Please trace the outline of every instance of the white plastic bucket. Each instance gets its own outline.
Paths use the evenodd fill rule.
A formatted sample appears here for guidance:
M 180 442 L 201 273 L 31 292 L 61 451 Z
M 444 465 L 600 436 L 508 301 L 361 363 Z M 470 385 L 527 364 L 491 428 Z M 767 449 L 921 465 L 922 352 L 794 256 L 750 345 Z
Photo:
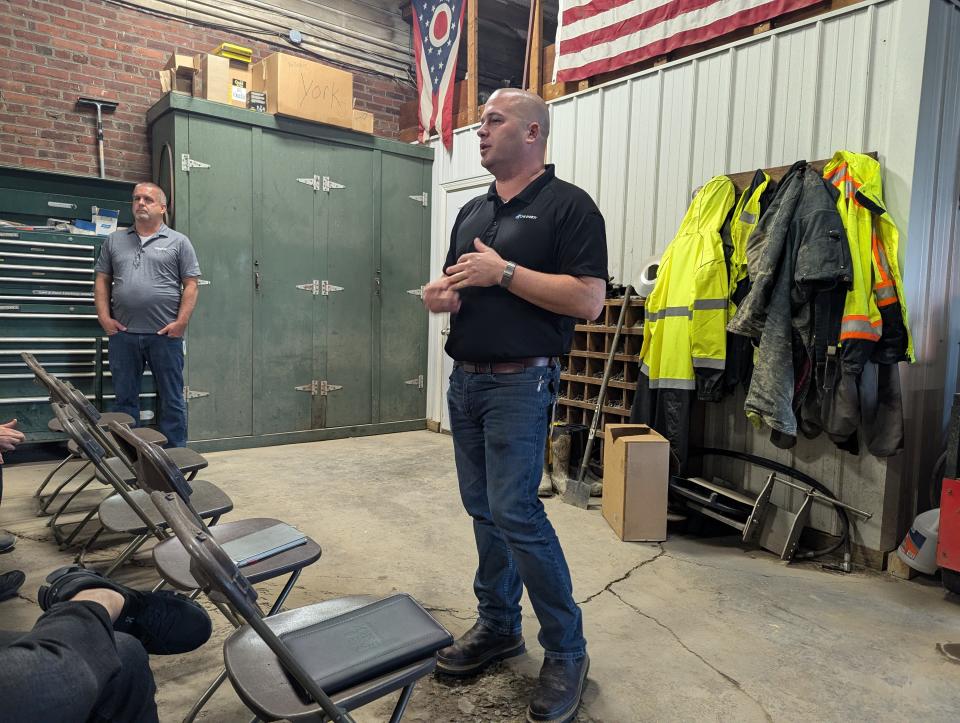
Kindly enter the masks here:
M 940 517 L 940 509 L 936 508 L 922 513 L 916 517 L 911 527 L 897 551 L 898 555 L 903 562 L 919 572 L 926 574 L 934 574 L 938 567 L 936 560 L 936 554 Z

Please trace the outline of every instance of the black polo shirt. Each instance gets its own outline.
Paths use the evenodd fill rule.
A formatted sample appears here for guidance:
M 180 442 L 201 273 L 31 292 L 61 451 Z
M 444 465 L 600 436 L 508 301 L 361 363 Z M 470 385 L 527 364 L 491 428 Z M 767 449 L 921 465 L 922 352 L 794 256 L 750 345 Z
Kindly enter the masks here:
M 607 278 L 607 250 L 603 217 L 590 196 L 580 188 L 555 177 L 553 165 L 547 165 L 544 172 L 507 203 L 500 200 L 493 182 L 485 196 L 474 198 L 462 208 L 454 225 L 444 270 L 455 263 L 462 254 L 475 251 L 474 239 L 478 237 L 505 259 L 525 268 L 546 273 Z M 454 360 L 486 362 L 541 356 L 558 356 L 569 352 L 575 320 L 543 309 L 496 285 L 483 288 L 471 287 L 460 290 L 461 308 L 451 319 L 451 331 L 444 349 Z

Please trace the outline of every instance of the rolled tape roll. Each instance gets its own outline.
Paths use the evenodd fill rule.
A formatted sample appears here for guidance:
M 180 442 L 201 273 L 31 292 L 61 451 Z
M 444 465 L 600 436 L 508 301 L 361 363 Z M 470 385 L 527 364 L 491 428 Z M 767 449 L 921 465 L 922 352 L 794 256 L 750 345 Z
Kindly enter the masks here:
M 642 297 L 648 297 L 653 290 L 655 285 L 661 257 L 659 255 L 648 259 L 642 264 L 634 285 L 637 294 Z

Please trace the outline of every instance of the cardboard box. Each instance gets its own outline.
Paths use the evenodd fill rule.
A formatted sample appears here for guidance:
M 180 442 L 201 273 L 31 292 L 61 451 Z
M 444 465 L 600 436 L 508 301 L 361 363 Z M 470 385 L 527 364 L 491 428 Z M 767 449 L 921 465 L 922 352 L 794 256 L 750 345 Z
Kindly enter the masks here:
M 267 112 L 349 128 L 353 128 L 353 77 L 351 73 L 304 59 L 280 53 L 276 53 L 252 66 L 252 90 L 267 93 Z
M 353 129 L 362 132 L 369 134 L 373 134 L 374 130 L 374 115 L 368 112 L 355 109 L 353 111 Z
M 251 72 L 248 64 L 209 54 L 202 54 L 195 57 L 195 66 L 197 70 L 194 82 L 194 96 L 243 108 L 247 108 L 247 94 L 251 87 Z
M 666 541 L 668 483 L 670 458 L 669 441 L 645 425 L 608 424 L 605 429 L 603 494 L 602 499 L 602 515 L 623 541 Z
M 163 70 L 159 71 L 162 92 L 166 93 L 171 91 L 192 94 L 195 71 L 193 56 L 174 53 L 170 57 Z

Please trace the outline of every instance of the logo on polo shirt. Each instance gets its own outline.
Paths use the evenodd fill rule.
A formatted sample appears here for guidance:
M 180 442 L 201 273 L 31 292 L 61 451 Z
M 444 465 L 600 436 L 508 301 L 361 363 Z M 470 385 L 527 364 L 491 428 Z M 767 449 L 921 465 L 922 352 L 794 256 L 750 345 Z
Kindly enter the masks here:
M 538 216 L 533 215 L 521 214 L 517 214 L 515 217 L 516 220 L 525 220 L 523 219 L 532 220 L 537 220 Z

